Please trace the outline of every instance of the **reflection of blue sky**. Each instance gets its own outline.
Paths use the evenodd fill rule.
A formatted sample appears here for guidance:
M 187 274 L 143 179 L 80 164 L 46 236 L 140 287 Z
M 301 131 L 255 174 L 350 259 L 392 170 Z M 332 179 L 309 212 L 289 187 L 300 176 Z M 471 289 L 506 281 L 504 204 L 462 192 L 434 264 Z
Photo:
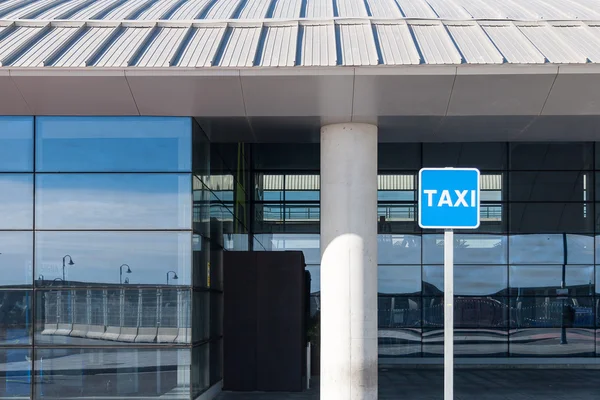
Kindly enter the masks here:
M 516 288 L 535 288 L 560 287 L 562 278 L 562 265 L 510 265 L 510 286 Z M 572 286 L 589 285 L 594 279 L 594 266 L 567 265 L 565 270 L 566 274 L 566 286 Z
M 409 294 L 419 292 L 421 291 L 421 269 L 420 265 L 401 266 L 397 265 L 378 265 L 378 293 L 395 294 Z
M 36 169 L 41 172 L 75 172 L 108 171 L 126 172 L 149 171 L 171 172 L 191 170 L 191 119 L 183 117 L 37 117 L 36 122 Z
M 456 265 L 454 269 L 454 289 L 456 295 L 473 296 L 492 295 L 507 289 L 507 267 L 502 265 Z M 431 284 L 441 291 L 444 292 L 444 267 L 440 265 L 434 266 L 423 266 L 423 281 Z
M 33 117 L 10 117 L 0 116 L 0 171 L 5 172 L 29 172 L 33 170 Z
M 0 174 L 0 229 L 32 229 L 33 225 L 33 175 L 29 174 Z
M 172 270 L 176 272 L 180 279 L 171 282 L 180 285 L 189 285 L 191 280 L 191 233 L 187 232 L 37 232 L 36 237 L 36 277 L 42 273 L 46 281 L 62 276 L 62 259 L 67 254 L 71 255 L 75 265 L 66 267 L 65 272 L 67 280 L 100 283 L 119 284 L 119 267 L 123 264 L 129 264 L 132 274 L 126 274 L 127 267 L 123 267 L 123 280 L 128 277 L 130 284 L 165 284 L 167 271 Z
M 0 232 L 0 262 L 0 286 L 31 284 L 33 271 L 32 257 L 33 247 L 33 236 L 32 232 L 23 232 L 15 231 L 13 232 Z
M 186 174 L 38 174 L 36 180 L 36 227 L 44 229 L 77 229 L 81 228 L 100 229 L 189 229 L 191 222 L 191 176 Z
M 507 264 L 507 241 L 506 236 L 498 235 L 474 234 L 455 234 L 454 259 L 456 264 Z M 443 235 L 437 234 L 427 234 L 423 236 L 423 263 L 430 264 L 442 264 L 444 261 L 443 257 L 444 239 Z
M 565 249 L 562 234 L 532 234 L 530 235 L 514 235 L 510 236 L 510 263 L 514 264 L 527 263 L 539 263 L 562 264 L 564 260 Z M 565 236 L 567 240 L 566 247 L 568 264 L 586 264 L 594 262 L 594 240 L 593 236 L 578 235 L 569 234 Z

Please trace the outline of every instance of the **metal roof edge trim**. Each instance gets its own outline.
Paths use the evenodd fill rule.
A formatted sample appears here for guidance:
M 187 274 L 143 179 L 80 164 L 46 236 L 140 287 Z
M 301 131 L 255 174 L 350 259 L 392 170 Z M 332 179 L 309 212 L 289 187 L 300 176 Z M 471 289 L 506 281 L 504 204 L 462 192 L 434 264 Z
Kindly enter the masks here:
M 565 75 L 570 74 L 574 75 L 579 74 L 600 74 L 600 64 L 586 63 L 588 64 L 561 65 L 558 65 L 558 71 L 559 75 Z
M 73 68 L 39 67 L 9 67 L 7 68 L 2 68 L 9 72 L 11 76 L 30 77 L 125 77 L 125 68 L 91 68 L 87 67 Z
M 452 76 L 456 75 L 456 65 L 426 64 L 416 64 L 412 65 L 396 65 L 362 66 L 355 67 L 355 76 L 386 76 L 403 75 L 408 76 L 423 75 Z
M 457 75 L 465 76 L 476 75 L 480 76 L 485 75 L 543 75 L 541 74 L 554 75 L 558 73 L 558 65 L 554 64 L 506 64 L 462 64 L 457 67 Z

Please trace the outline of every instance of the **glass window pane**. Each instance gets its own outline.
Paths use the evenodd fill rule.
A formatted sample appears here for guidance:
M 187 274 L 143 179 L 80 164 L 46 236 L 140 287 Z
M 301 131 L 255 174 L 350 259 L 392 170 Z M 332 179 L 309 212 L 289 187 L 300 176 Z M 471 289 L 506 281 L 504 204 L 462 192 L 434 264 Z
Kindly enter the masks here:
M 11 232 L 0 232 L 0 288 L 19 287 L 32 284 L 33 278 L 33 232 L 23 232 L 13 231 Z
M 421 292 L 421 266 L 417 265 L 404 266 L 402 265 L 378 265 L 378 292 L 384 294 L 406 295 L 413 294 L 417 294 Z
M 187 344 L 191 342 L 191 303 L 189 290 L 160 288 L 134 288 L 120 289 L 115 286 L 104 289 L 62 289 L 42 290 L 36 291 L 35 337 L 35 343 L 39 345 L 75 345 L 104 346 L 129 345 L 134 342 L 145 344 L 161 344 L 172 343 Z
M 580 328 L 592 328 L 595 326 L 594 315 L 594 297 L 573 297 L 566 299 L 560 299 L 555 297 L 535 296 L 521 296 L 511 298 L 511 327 L 516 328 L 533 328 L 537 327 L 554 328 L 560 328 L 563 324 L 569 328 L 575 327 Z
M 20 290 L 0 290 L 0 345 L 17 345 L 22 346 L 31 344 L 32 324 L 32 291 Z
M 169 285 L 191 285 L 191 232 L 36 232 L 36 275 L 38 284 L 49 285 L 60 283 L 63 277 L 63 258 L 65 258 L 64 269 L 65 284 L 86 286 L 90 283 L 105 285 L 127 284 L 132 285 L 166 285 L 167 273 L 169 272 Z
M 189 399 L 190 393 L 189 381 L 191 358 L 190 349 L 98 349 L 46 348 L 36 350 L 36 368 L 35 391 L 40 399 L 64 399 L 68 398 L 93 399 L 108 397 L 117 398 L 137 397 L 142 398 L 150 398 Z
M 0 398 L 4 399 L 9 398 L 29 399 L 31 392 L 31 350 L 24 348 L 0 348 Z
M 474 167 L 483 170 L 501 170 L 506 168 L 506 143 L 425 143 L 423 146 L 423 167 Z
M 415 201 L 415 181 L 416 179 L 415 174 L 380 174 L 378 177 L 378 201 Z
M 593 168 L 593 146 L 589 143 L 512 143 L 510 146 L 510 168 L 514 170 L 530 170 L 534 171 L 541 170 L 588 170 Z
M 210 387 L 210 379 L 209 356 L 210 358 L 209 344 L 205 344 L 203 345 L 192 348 L 192 373 L 191 377 L 192 393 L 192 398 L 196 399 L 200 394 Z
M 529 234 L 527 235 L 512 235 L 509 237 L 510 249 L 510 264 L 516 264 L 593 264 L 594 254 L 593 236 L 569 234 Z
M 467 234 L 454 234 L 454 259 L 456 264 L 507 264 L 507 237 L 503 235 Z M 423 237 L 423 262 L 429 264 L 440 264 L 444 262 L 444 236 L 439 234 L 434 235 L 426 233 Z
M 318 143 L 260 143 L 253 146 L 253 160 L 255 169 L 262 170 L 280 170 L 284 169 L 295 170 L 318 170 L 320 165 L 320 147 Z
M 306 264 L 320 264 L 320 234 L 273 234 L 263 244 L 268 247 L 266 251 L 283 251 L 298 250 L 303 252 Z
M 570 171 L 545 172 L 543 171 L 532 171 L 530 172 L 511 172 L 509 180 L 510 184 L 510 201 L 517 201 L 550 202 L 554 201 L 575 202 L 593 201 L 594 197 L 592 172 Z
M 318 201 L 320 197 L 320 177 L 318 174 L 310 175 L 289 174 L 285 176 L 285 201 Z M 267 180 L 266 184 L 268 184 Z
M 509 311 L 508 298 L 501 296 L 456 296 L 454 303 L 454 324 L 457 329 L 469 329 L 476 333 L 476 329 L 481 328 L 489 329 L 498 328 L 507 328 L 509 322 L 508 317 Z M 423 310 L 424 326 L 429 327 L 438 327 L 442 328 L 444 325 L 444 297 L 423 297 Z
M 378 331 L 378 354 L 380 358 L 407 357 L 421 357 L 421 329 L 415 328 L 410 329 L 394 328 L 380 328 Z
M 594 329 L 571 328 L 566 330 L 567 341 L 568 345 L 561 345 L 561 328 L 530 328 L 524 329 L 510 330 L 510 357 L 593 357 L 595 349 Z
M 36 228 L 43 229 L 191 229 L 191 176 L 187 174 L 38 174 L 36 180 Z
M 421 144 L 415 143 L 378 143 L 378 170 L 415 170 L 421 168 Z
M 455 265 L 454 270 L 454 291 L 456 296 L 501 296 L 505 294 L 508 286 L 508 275 L 507 267 L 503 265 Z M 444 269 L 443 265 L 427 265 L 423 267 L 423 290 L 425 295 L 442 295 L 444 292 Z
M 593 203 L 512 203 L 510 206 L 510 223 L 509 228 L 512 233 L 537 233 L 541 232 L 552 233 L 593 233 L 594 229 L 594 216 Z
M 32 117 L 10 117 L 0 116 L 0 171 L 5 172 L 29 172 L 33 171 L 33 135 L 34 133 Z
M 0 229 L 33 229 L 33 175 L 27 174 L 0 174 Z
M 421 328 L 422 311 L 421 308 L 421 296 L 380 296 L 378 298 L 378 329 L 386 328 L 388 329 L 395 328 Z
M 392 204 L 378 203 L 378 233 L 390 233 L 415 232 L 419 230 L 416 219 L 417 208 L 416 204 Z
M 150 171 L 171 172 L 186 172 L 191 170 L 191 119 L 180 117 L 36 117 L 36 169 L 40 172 L 91 172 L 95 171 L 128 172 Z
M 377 236 L 378 242 L 378 262 L 380 265 L 389 264 L 421 264 L 421 237 L 416 235 L 390 234 L 380 234 Z
M 506 357 L 508 353 L 508 335 L 506 329 L 480 328 L 473 329 L 457 329 L 454 333 L 454 353 L 456 358 L 493 357 Z M 423 357 L 443 357 L 444 353 L 444 329 L 436 328 L 438 329 L 424 329 L 423 336 Z
M 560 292 L 556 291 L 561 288 L 563 265 L 511 265 L 509 270 L 511 294 L 515 296 L 525 296 L 529 295 L 540 296 L 557 296 Z M 593 295 L 594 291 L 594 266 L 576 265 L 568 265 L 565 267 L 566 287 L 570 296 L 578 295 L 583 296 Z

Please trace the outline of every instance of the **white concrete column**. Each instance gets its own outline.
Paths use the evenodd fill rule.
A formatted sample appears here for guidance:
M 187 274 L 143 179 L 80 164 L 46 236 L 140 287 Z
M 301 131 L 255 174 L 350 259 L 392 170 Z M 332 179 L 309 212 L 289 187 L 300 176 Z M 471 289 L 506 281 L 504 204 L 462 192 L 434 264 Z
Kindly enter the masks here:
M 377 339 L 377 126 L 355 123 L 325 125 L 321 131 L 321 381 L 321 400 L 377 400 L 378 364 Z

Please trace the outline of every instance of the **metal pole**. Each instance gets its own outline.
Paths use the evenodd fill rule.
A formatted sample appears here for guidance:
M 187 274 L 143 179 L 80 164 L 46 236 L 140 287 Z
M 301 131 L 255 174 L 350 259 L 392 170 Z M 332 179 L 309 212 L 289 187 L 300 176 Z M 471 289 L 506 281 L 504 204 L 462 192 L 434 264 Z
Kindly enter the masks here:
M 561 337 L 560 344 L 568 344 L 567 340 L 565 320 L 566 316 L 566 304 L 565 297 L 568 296 L 564 292 L 560 294 L 563 296 L 561 303 Z M 561 289 L 566 289 L 566 267 L 568 255 L 567 250 L 567 238 L 566 233 L 563 233 L 563 263 L 562 268 Z
M 453 306 L 454 294 L 453 271 L 454 270 L 453 259 L 454 234 L 452 229 L 446 229 L 444 235 L 444 400 L 453 400 L 454 357 L 454 338 L 453 334 L 454 326 L 454 310 Z

